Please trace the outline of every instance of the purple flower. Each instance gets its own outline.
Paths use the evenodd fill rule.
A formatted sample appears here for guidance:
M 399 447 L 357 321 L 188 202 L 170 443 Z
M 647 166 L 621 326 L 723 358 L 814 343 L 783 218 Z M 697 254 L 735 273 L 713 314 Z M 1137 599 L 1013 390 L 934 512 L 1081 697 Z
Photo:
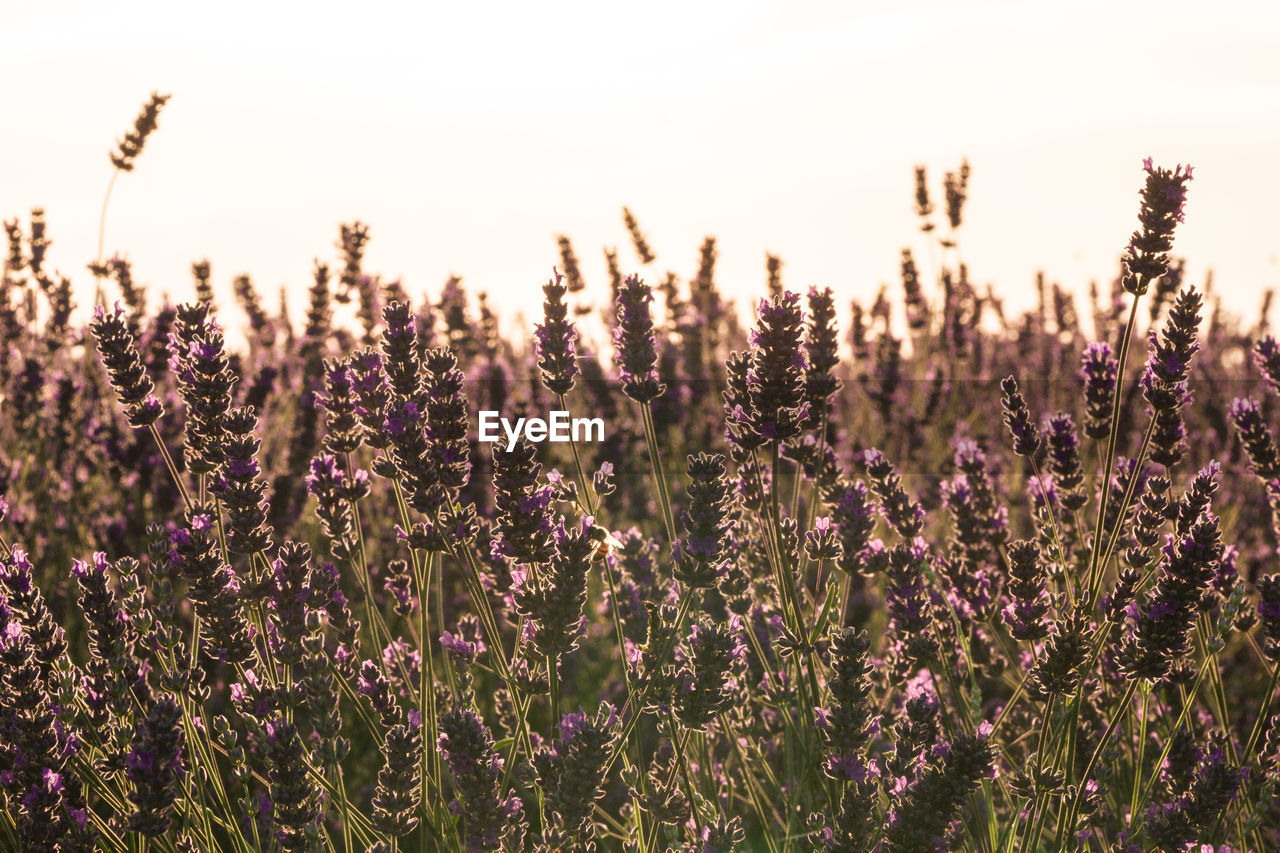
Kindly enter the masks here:
M 1180 164 L 1172 171 L 1152 165 L 1148 159 L 1142 162 L 1147 174 L 1139 214 L 1141 228 L 1133 233 L 1126 251 L 1124 266 L 1123 287 L 1130 293 L 1137 295 L 1145 293 L 1149 284 L 1167 271 L 1169 262 L 1168 253 L 1172 247 L 1173 235 L 1176 225 L 1183 221 L 1186 196 L 1186 182 L 1192 179 L 1192 166 L 1187 166 L 1185 172 Z
M 617 291 L 617 324 L 614 329 L 615 356 L 626 395 L 639 403 L 647 403 L 664 393 L 666 387 L 658 380 L 656 348 L 650 304 L 653 299 L 652 289 L 634 274 L 627 277 Z
M 576 345 L 577 332 L 574 324 L 566 319 L 568 308 L 563 300 L 568 288 L 562 283 L 563 277 L 553 269 L 554 279 L 542 287 L 546 298 L 543 304 L 545 321 L 535 327 L 535 345 L 544 385 L 553 393 L 562 396 L 574 386 L 574 378 L 578 373 Z

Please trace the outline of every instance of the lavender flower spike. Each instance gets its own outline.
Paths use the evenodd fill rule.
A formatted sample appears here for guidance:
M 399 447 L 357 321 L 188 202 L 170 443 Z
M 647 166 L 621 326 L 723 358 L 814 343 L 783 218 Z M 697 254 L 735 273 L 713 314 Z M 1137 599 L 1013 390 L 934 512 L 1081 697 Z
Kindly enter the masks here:
M 647 403 L 665 392 L 665 385 L 659 381 L 656 367 L 657 359 L 652 317 L 650 307 L 653 297 L 651 288 L 634 274 L 627 277 L 619 288 L 617 298 L 617 325 L 614 330 L 616 357 L 626 395 L 637 402 Z

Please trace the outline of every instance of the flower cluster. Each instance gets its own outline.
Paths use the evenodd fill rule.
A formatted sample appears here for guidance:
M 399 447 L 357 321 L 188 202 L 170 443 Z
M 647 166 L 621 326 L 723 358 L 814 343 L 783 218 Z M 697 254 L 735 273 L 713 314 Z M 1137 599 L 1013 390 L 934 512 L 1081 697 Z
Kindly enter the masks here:
M 683 584 L 692 588 L 707 588 L 713 586 L 723 569 L 725 540 L 730 520 L 731 500 L 730 486 L 726 474 L 726 461 L 722 455 L 695 454 L 689 457 L 687 469 L 689 502 L 681 520 L 687 535 L 672 545 L 673 574 Z
M 767 442 L 783 442 L 796 436 L 811 417 L 811 409 L 806 399 L 805 382 L 807 363 L 802 345 L 803 321 L 799 294 L 784 291 L 780 296 L 760 302 L 757 312 L 757 325 L 749 339 L 752 347 L 750 366 L 747 377 L 747 389 L 751 405 L 751 429 Z
M 514 591 L 513 595 L 518 611 L 528 619 L 529 642 L 544 658 L 555 659 L 574 650 L 585 627 L 584 609 L 587 598 L 587 576 L 596 546 L 592 538 L 593 519 L 587 517 L 569 530 L 562 523 L 553 530 L 554 550 L 545 565 L 531 569 Z
M 97 306 L 91 327 L 100 356 L 132 426 L 145 427 L 154 423 L 163 415 L 163 406 L 153 392 L 154 384 L 145 371 L 138 353 L 136 343 L 125 322 L 123 309 L 118 305 L 109 314 L 103 306 Z
M 656 369 L 657 355 L 650 304 L 653 300 L 652 289 L 637 276 L 632 274 L 623 281 L 617 292 L 617 324 L 614 331 L 614 341 L 620 376 L 625 394 L 636 402 L 647 403 L 665 392 L 665 385 L 659 381 Z
M 1085 432 L 1090 439 L 1105 439 L 1111 430 L 1118 366 L 1118 362 L 1113 356 L 1111 347 L 1104 342 L 1095 342 L 1085 348 L 1082 358 L 1082 371 L 1086 409 Z
M 543 288 L 546 298 L 543 304 L 544 322 L 535 327 L 535 336 L 539 362 L 544 384 L 552 393 L 563 396 L 573 387 L 575 377 L 578 373 L 576 347 L 576 331 L 573 323 L 567 320 L 568 307 L 563 299 L 569 287 L 562 283 L 564 277 L 556 271 L 554 280 L 548 282 Z
M 446 758 L 458 794 L 450 807 L 463 819 L 465 847 L 468 853 L 497 850 L 507 843 L 517 849 L 525 827 L 518 819 L 522 814 L 522 802 L 512 793 L 502 797 L 500 787 L 502 782 L 503 760 L 496 752 L 490 732 L 474 711 L 469 709 L 451 709 L 440 718 L 439 748 Z
M 1152 159 L 1148 157 L 1142 162 L 1147 175 L 1142 194 L 1142 202 L 1139 214 L 1141 229 L 1133 233 L 1125 252 L 1123 286 L 1129 292 L 1138 296 L 1145 293 L 1149 285 L 1168 270 L 1169 262 L 1168 254 L 1173 244 L 1173 234 L 1177 224 L 1184 220 L 1184 208 L 1187 195 L 1186 183 L 1192 180 L 1193 166 L 1178 166 L 1173 170 L 1153 165 Z
M 1002 394 L 1003 419 L 1013 438 L 1014 444 L 1014 452 L 1020 456 L 1034 457 L 1040 451 L 1041 443 L 1039 432 L 1033 421 L 1025 400 L 1019 391 L 1018 381 L 1012 376 L 1008 376 L 1001 382 Z

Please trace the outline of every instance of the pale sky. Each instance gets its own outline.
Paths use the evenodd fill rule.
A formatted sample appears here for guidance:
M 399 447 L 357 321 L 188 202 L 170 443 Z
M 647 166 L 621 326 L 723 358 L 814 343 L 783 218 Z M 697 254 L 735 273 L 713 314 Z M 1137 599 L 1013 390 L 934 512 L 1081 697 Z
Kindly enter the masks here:
M 900 248 L 923 250 L 912 209 L 912 165 L 927 164 L 936 203 L 943 173 L 968 157 L 973 170 L 961 246 L 975 282 L 992 282 L 1012 306 L 1028 306 L 1036 269 L 1082 294 L 1090 278 L 1108 282 L 1135 223 L 1143 157 L 1197 166 L 1175 252 L 1187 258 L 1192 283 L 1213 267 L 1217 287 L 1250 317 L 1264 286 L 1280 285 L 1280 12 L 1261 3 L 724 3 L 676 2 L 300 3 L 0 2 L 0 78 L 6 82 L 0 137 L 0 217 L 11 218 L 38 204 L 48 211 L 53 265 L 88 287 L 101 200 L 112 170 L 106 156 L 154 88 L 174 95 L 135 170 L 117 183 L 107 223 L 106 252 L 128 254 L 139 281 L 188 299 L 191 261 L 208 256 L 226 305 L 232 276 L 248 272 L 266 294 L 289 285 L 298 317 L 314 257 L 332 260 L 339 223 L 359 219 L 370 225 L 369 268 L 435 294 L 450 272 L 506 305 L 537 311 L 539 288 L 558 261 L 555 234 L 568 233 L 596 294 L 606 286 L 601 247 L 618 246 L 627 272 L 638 264 L 620 220 L 623 204 L 634 210 L 659 257 L 648 275 L 692 276 L 703 236 L 719 237 L 718 282 L 739 299 L 761 292 L 766 250 L 782 255 L 787 286 L 831 285 L 844 301 L 897 283 Z

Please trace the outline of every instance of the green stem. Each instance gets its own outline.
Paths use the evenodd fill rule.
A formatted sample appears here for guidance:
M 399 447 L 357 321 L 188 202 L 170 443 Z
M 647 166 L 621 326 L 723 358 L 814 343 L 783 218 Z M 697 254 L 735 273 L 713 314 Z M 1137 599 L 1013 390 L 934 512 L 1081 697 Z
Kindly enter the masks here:
M 698 838 L 701 838 L 702 830 L 701 818 L 699 814 L 685 756 L 685 749 L 689 734 L 687 730 L 677 736 L 677 725 L 673 712 L 668 708 L 667 715 L 671 738 L 676 750 L 676 760 L 684 784 L 686 797 L 688 801 Z
M 481 571 L 472 548 L 469 543 L 462 543 L 460 548 L 448 542 L 448 554 L 455 560 L 465 563 L 467 570 L 462 575 L 467 592 L 478 612 L 482 628 L 488 644 L 490 657 L 499 676 L 506 686 L 509 694 L 517 706 L 517 739 L 521 739 L 528 755 L 532 755 L 532 747 L 524 714 L 528 708 L 521 712 L 517 698 L 520 694 L 515 685 L 496 620 L 480 579 Z M 522 619 L 516 637 L 515 653 L 518 653 L 523 630 Z M 513 760 L 508 763 L 509 769 L 515 765 Z
M 1197 695 L 1209 662 L 1205 661 L 1198 672 L 1197 677 L 1186 697 L 1181 712 L 1173 727 L 1167 736 L 1165 745 L 1159 757 L 1153 766 L 1152 774 L 1143 788 L 1143 793 L 1139 801 L 1139 808 L 1145 806 L 1148 798 L 1163 768 L 1169 752 L 1194 703 L 1193 699 Z
M 775 550 L 778 558 L 777 571 L 780 584 L 779 591 L 785 616 L 789 608 L 792 615 L 792 629 L 795 634 L 799 634 L 802 621 L 799 603 L 794 580 L 794 569 L 786 564 L 787 553 L 783 552 L 780 527 L 780 496 L 779 492 L 780 452 L 779 442 L 773 441 L 770 447 L 771 478 L 769 495 L 770 507 L 770 518 L 775 539 Z
M 1109 723 L 1092 754 L 1080 779 L 1076 795 L 1073 799 L 1067 818 L 1067 825 L 1073 825 L 1084 795 L 1084 790 L 1098 759 L 1109 741 L 1137 687 L 1137 681 L 1130 680 L 1127 685 L 1120 701 L 1114 706 Z M 1158 763 L 1157 767 L 1162 766 L 1164 755 Z
M 1209 667 L 1211 695 L 1211 704 L 1223 731 L 1230 732 L 1232 728 L 1230 711 L 1217 660 L 1217 655 L 1210 647 L 1212 632 L 1207 619 L 1202 613 L 1197 626 L 1198 635 L 1205 649 L 1205 653 L 1212 661 Z M 1220 813 L 1214 824 L 1214 831 L 1229 812 L 1234 812 L 1237 834 L 1240 839 L 1245 837 L 1239 814 L 1232 809 L 1227 809 Z M 1237 754 L 1234 738 L 1228 737 L 1226 743 L 1228 758 L 1237 767 L 1243 767 L 1242 757 Z M 1238 803 L 1252 815 L 1252 805 L 1248 798 L 1240 798 Z
M 1241 757 L 1241 763 L 1246 762 L 1251 758 L 1260 736 L 1263 727 L 1268 716 L 1280 676 L 1280 665 L 1273 667 L 1269 685 L 1263 697 L 1261 705 L 1250 735 Z
M 343 771 L 340 764 L 335 764 L 332 770 L 335 780 L 335 784 L 339 793 L 339 807 L 341 816 L 342 826 L 343 851 L 352 851 L 349 805 Z
M 365 599 L 365 615 L 369 628 L 370 636 L 376 647 L 383 648 L 391 643 L 392 637 L 390 629 L 381 611 L 375 607 L 376 600 L 372 578 L 369 569 L 361 515 L 358 501 L 352 500 L 348 502 L 352 511 L 352 518 L 357 538 L 357 548 L 360 560 L 356 580 L 361 585 Z M 345 468 L 349 480 L 353 479 L 353 467 L 350 460 L 350 453 L 343 454 Z
M 438 791 L 441 779 L 438 762 L 439 752 L 434 748 L 437 738 L 437 725 L 434 688 L 435 682 L 434 654 L 430 640 L 428 614 L 430 607 L 430 589 L 435 561 L 435 555 L 431 553 L 428 557 L 426 568 L 416 578 L 419 591 L 419 606 L 418 610 L 419 632 L 424 669 L 418 680 L 418 706 L 423 718 L 424 744 L 421 772 L 421 795 L 423 806 L 434 812 L 434 804 L 429 803 L 428 779 L 433 781 Z
M 650 403 L 646 402 L 640 405 L 652 472 L 656 483 L 661 510 L 668 537 L 668 541 L 674 543 L 676 539 L 676 527 L 658 445 L 655 426 L 653 421 Z
M 120 173 L 120 169 L 114 168 L 104 198 L 100 214 L 97 250 L 94 268 L 100 268 L 103 262 L 103 256 L 105 240 L 105 223 L 110 199 L 116 182 Z M 95 295 L 95 305 L 106 305 L 100 275 L 95 271 L 96 288 Z
M 1054 546 L 1057 550 L 1059 560 L 1066 562 L 1066 554 L 1061 533 L 1061 527 L 1053 501 L 1046 499 L 1045 504 L 1048 508 L 1050 520 L 1050 532 Z M 1069 572 L 1063 571 L 1063 577 L 1067 586 L 1068 601 L 1073 605 L 1075 601 L 1074 588 Z M 1046 482 L 1041 472 L 1036 458 L 1033 454 L 1029 458 L 1038 483 L 1043 487 Z
M 992 737 L 998 731 L 1003 721 L 1019 699 L 1023 691 L 1031 676 L 1029 671 L 1018 684 L 1010 698 L 1005 704 L 993 724 Z
M 634 691 L 631 676 L 626 660 L 626 640 L 618 607 L 616 587 L 608 556 L 603 561 L 605 575 L 609 589 L 610 607 L 611 615 L 614 625 L 623 675 L 629 699 Z
M 1138 298 L 1136 294 L 1132 299 L 1131 310 L 1122 339 L 1113 398 L 1112 415 L 1106 456 L 1093 543 L 1087 577 L 1089 589 L 1093 589 L 1094 571 L 1101 571 L 1100 563 L 1105 512 L 1110 490 L 1110 482 L 1114 468 L 1115 454 L 1119 436 L 1119 420 L 1126 365 L 1137 316 Z
M 591 485 L 585 475 L 585 471 L 577 444 L 571 431 L 569 440 L 574 461 L 580 499 L 583 503 L 583 507 L 589 516 L 595 516 L 595 503 L 593 499 Z M 562 409 L 567 411 L 568 407 L 564 393 L 557 396 Z
M 1134 763 L 1133 784 L 1130 802 L 1130 815 L 1136 813 L 1140 789 L 1140 783 L 1143 773 L 1145 747 L 1147 738 L 1147 726 L 1149 701 L 1151 693 L 1151 686 L 1144 682 L 1142 686 L 1142 708 L 1138 734 L 1137 755 Z
M 721 713 L 719 718 L 726 738 L 732 747 L 746 779 L 751 800 L 762 826 L 768 826 L 768 821 L 760 802 L 767 805 L 775 823 L 780 825 L 783 821 L 773 801 L 764 794 L 763 789 L 742 752 L 738 739 L 725 715 Z M 771 842 L 769 846 L 772 853 L 776 853 L 776 846 Z M 766 839 L 771 841 L 771 833 L 764 832 Z
M 606 776 L 625 747 L 643 712 L 644 704 L 650 694 L 654 679 L 649 678 L 640 690 L 639 697 L 633 704 L 629 699 L 623 709 L 624 713 L 629 705 L 632 709 L 627 722 L 604 768 Z M 672 633 L 659 649 L 657 659 L 660 667 L 677 641 L 684 621 L 693 603 L 695 596 L 695 590 L 686 588 L 682 592 Z
M 1155 420 L 1153 416 L 1149 421 L 1139 453 L 1137 457 L 1133 475 L 1129 479 L 1122 502 L 1116 515 L 1117 520 L 1113 530 L 1109 533 L 1106 547 L 1101 560 L 1098 565 L 1098 572 L 1091 580 L 1089 591 L 1089 601 L 1096 601 L 1105 573 L 1105 568 L 1109 563 L 1119 540 L 1123 519 L 1131 504 L 1141 469 L 1145 461 L 1155 427 Z
M 546 659 L 548 669 L 549 691 L 550 732 L 549 739 L 554 739 L 555 728 L 560 719 L 560 689 L 558 668 L 556 656 L 549 654 Z
M 192 504 L 185 486 L 167 447 L 153 422 L 148 428 L 160 451 L 171 476 L 179 491 L 185 506 L 189 508 Z
M 807 506 L 802 534 L 810 529 L 815 516 L 820 497 L 820 484 L 823 458 L 826 448 L 826 444 L 829 412 L 824 409 L 820 429 L 817 455 L 815 456 L 813 486 L 811 500 Z M 807 554 L 802 550 L 800 557 L 800 568 L 798 574 L 803 579 L 806 575 L 808 559 Z M 796 477 L 798 483 L 802 478 L 803 467 L 798 465 Z M 797 509 L 793 506 L 793 516 L 797 515 Z M 815 597 L 818 593 L 818 588 L 815 583 Z

